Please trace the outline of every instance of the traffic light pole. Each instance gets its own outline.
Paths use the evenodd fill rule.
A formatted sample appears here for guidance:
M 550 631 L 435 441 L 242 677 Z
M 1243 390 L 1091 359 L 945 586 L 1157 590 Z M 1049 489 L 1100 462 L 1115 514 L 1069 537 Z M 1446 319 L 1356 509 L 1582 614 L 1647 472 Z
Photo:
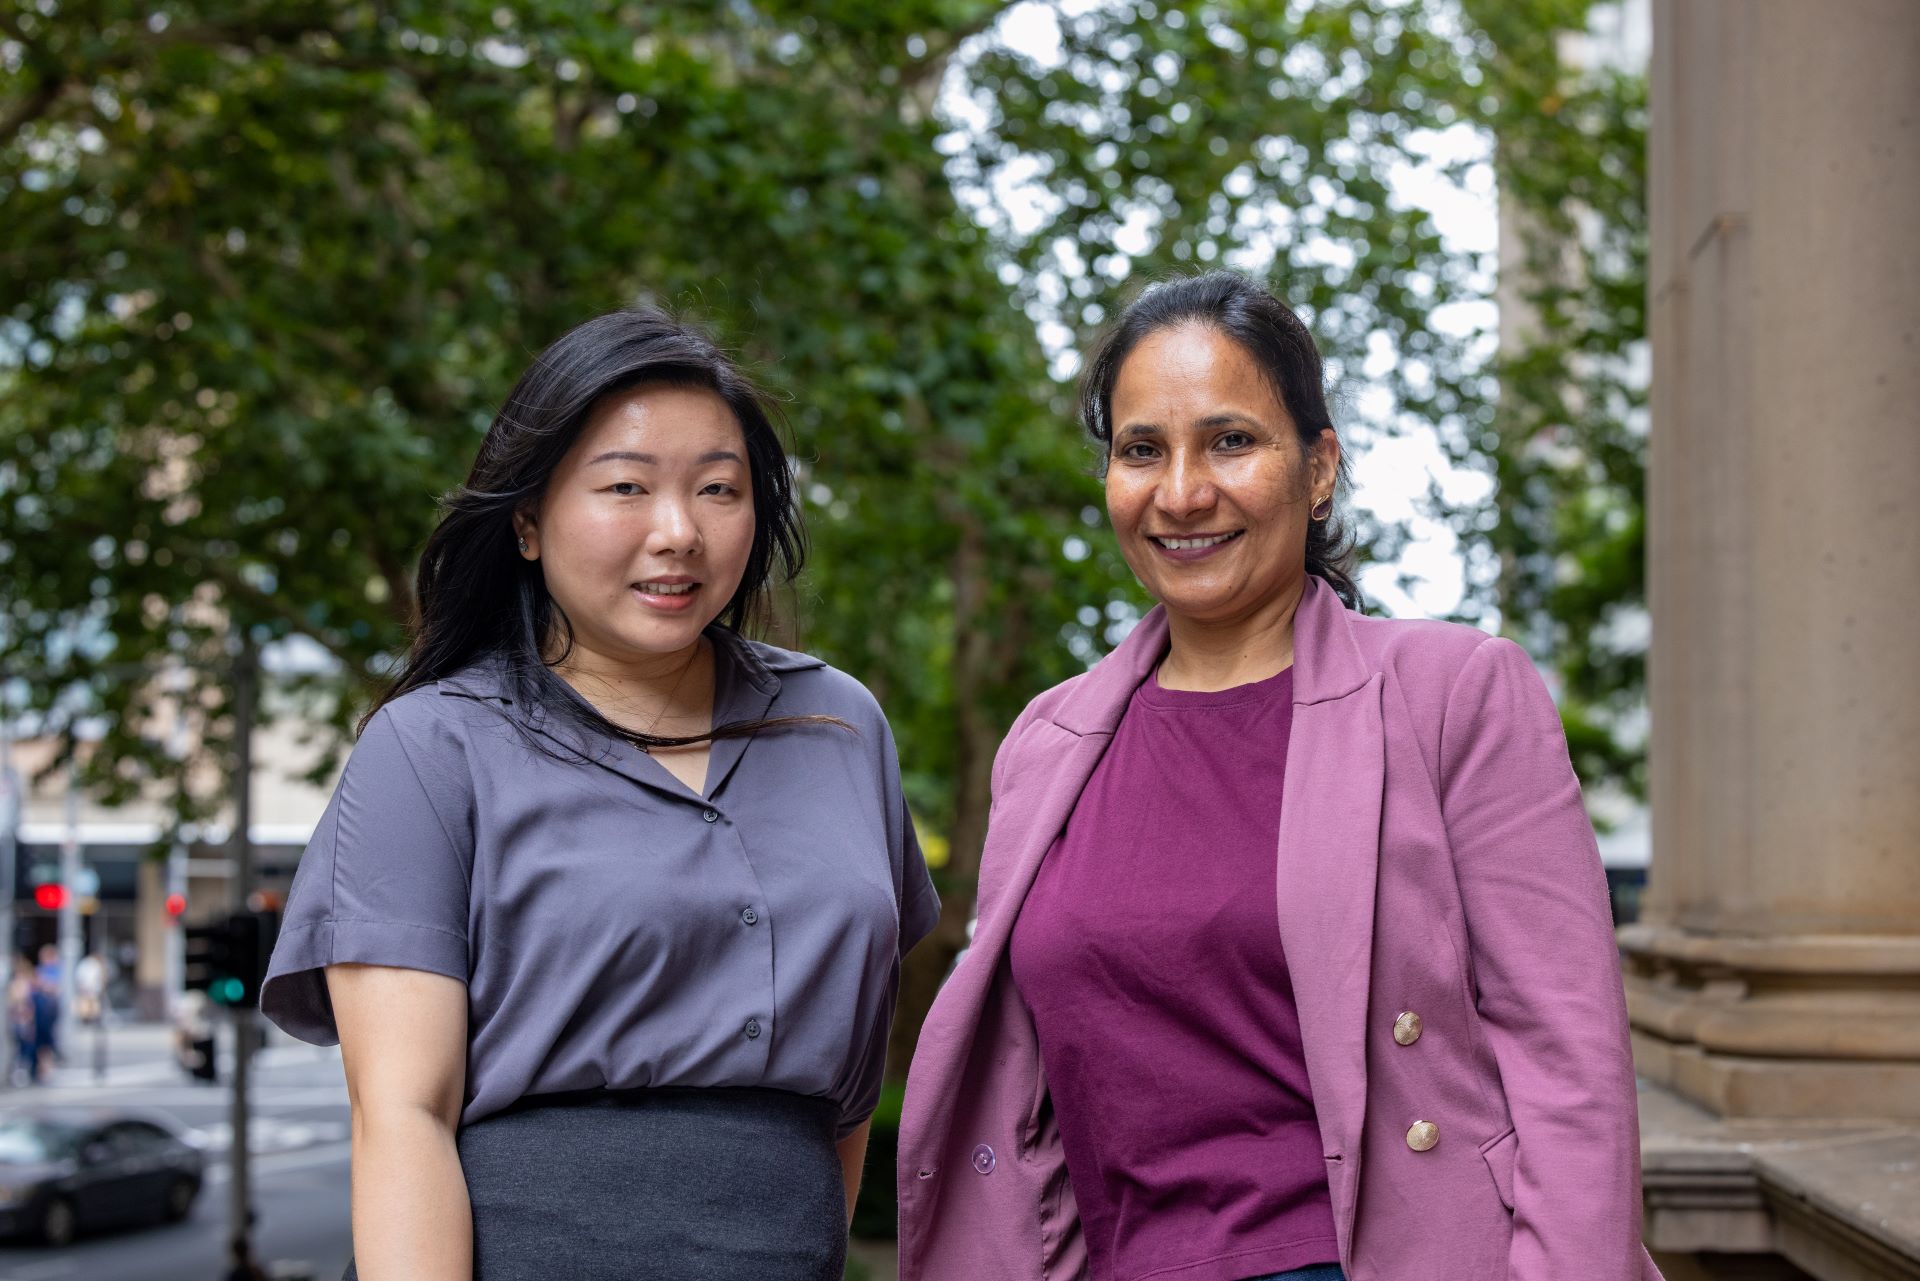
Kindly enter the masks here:
M 83 949 L 79 896 L 82 864 L 79 815 L 80 792 L 77 760 L 69 760 L 66 771 L 63 836 L 60 848 L 59 883 L 64 891 L 57 913 L 58 989 L 58 1008 L 55 1038 L 59 1055 L 77 1057 L 78 1021 L 75 1016 L 77 992 L 76 976 Z
M 232 1086 L 230 1168 L 231 1277 L 255 1275 L 251 1238 L 252 1216 L 249 1130 L 249 1095 L 250 1067 L 257 1017 L 253 1008 L 243 1002 L 231 1008 L 234 1036 Z M 231 901 L 235 913 L 247 911 L 253 880 L 251 816 L 252 739 L 258 684 L 257 654 L 250 640 L 243 635 L 233 668 L 234 724 L 232 868 Z
M 0 921 L 4 921 L 5 954 L 10 956 L 17 947 L 17 929 L 15 913 L 15 893 L 18 876 L 17 868 L 18 848 L 16 832 L 24 801 L 22 781 L 12 762 L 12 735 L 8 705 L 0 694 Z

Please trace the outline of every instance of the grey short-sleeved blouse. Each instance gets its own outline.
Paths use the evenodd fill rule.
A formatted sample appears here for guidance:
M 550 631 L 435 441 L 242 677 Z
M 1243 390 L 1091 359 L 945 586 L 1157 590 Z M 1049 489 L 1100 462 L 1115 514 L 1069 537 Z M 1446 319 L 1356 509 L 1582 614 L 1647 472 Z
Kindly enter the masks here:
M 597 1088 L 759 1086 L 830 1099 L 840 1107 L 843 1137 L 869 1116 L 878 1097 L 901 957 L 932 928 L 939 906 L 904 806 L 893 739 L 881 709 L 861 684 L 815 659 L 746 640 L 716 625 L 715 723 L 814 713 L 841 718 L 855 729 L 811 724 L 713 743 L 704 798 L 623 740 L 582 744 L 577 731 L 509 700 L 493 659 L 393 701 L 370 722 L 298 867 L 262 997 L 262 1011 L 289 1034 L 320 1045 L 338 1041 L 322 969 L 332 963 L 369 963 L 438 972 L 468 984 L 470 1036 L 463 1124 L 496 1112 L 529 1095 Z M 591 755 L 559 760 L 532 747 L 528 732 Z

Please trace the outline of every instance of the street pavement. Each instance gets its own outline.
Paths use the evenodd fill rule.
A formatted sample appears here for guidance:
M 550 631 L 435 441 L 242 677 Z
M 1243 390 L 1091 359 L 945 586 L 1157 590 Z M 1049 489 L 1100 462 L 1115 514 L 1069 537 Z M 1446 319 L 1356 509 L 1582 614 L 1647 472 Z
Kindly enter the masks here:
M 221 1085 L 195 1084 L 172 1060 L 169 1029 L 156 1025 L 120 1025 L 107 1029 L 104 1076 L 95 1074 L 94 1035 L 85 1028 L 48 1084 L 0 1089 L 0 1110 L 34 1103 L 121 1106 L 165 1114 L 196 1134 L 209 1155 L 208 1179 L 189 1219 L 178 1224 L 89 1235 L 63 1251 L 0 1240 L 0 1281 L 218 1281 L 224 1274 L 229 1223 L 229 1031 L 223 1027 Z M 253 1062 L 251 1108 L 256 1258 L 287 1275 L 308 1274 L 327 1281 L 340 1277 L 350 1255 L 348 1102 L 337 1050 L 305 1046 L 275 1033 Z
M 181 1223 L 85 1236 L 63 1251 L 0 1239 L 0 1281 L 222 1281 L 229 1230 L 229 1030 L 221 1028 L 221 1084 L 195 1084 L 173 1061 L 169 1028 L 157 1025 L 121 1025 L 108 1028 L 102 1074 L 96 1074 L 95 1036 L 85 1029 L 45 1086 L 0 1086 L 0 1110 L 38 1103 L 117 1106 L 162 1113 L 196 1134 L 209 1153 L 208 1179 L 189 1218 Z M 255 1257 L 274 1274 L 336 1281 L 351 1255 L 349 1200 L 349 1107 L 338 1051 L 307 1046 L 271 1031 L 269 1045 L 255 1057 L 250 1092 L 255 1216 Z M 863 1281 L 895 1281 L 898 1269 L 891 1242 L 854 1242 L 848 1276 Z

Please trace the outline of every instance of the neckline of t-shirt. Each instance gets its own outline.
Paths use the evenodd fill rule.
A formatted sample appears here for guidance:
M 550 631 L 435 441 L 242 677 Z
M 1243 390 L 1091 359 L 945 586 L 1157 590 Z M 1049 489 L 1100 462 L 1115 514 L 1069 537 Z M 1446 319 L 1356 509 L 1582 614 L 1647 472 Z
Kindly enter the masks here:
M 1177 710 L 1223 708 L 1278 699 L 1291 700 L 1294 666 L 1290 665 L 1271 677 L 1214 691 L 1170 690 L 1159 683 L 1157 664 L 1137 691 L 1138 701 L 1157 710 Z

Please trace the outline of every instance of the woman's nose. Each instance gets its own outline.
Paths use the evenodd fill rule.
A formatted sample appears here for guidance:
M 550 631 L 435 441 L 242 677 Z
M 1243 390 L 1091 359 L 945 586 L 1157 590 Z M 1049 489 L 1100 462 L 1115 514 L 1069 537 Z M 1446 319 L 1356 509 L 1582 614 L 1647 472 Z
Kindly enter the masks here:
M 1156 496 L 1158 505 L 1170 516 L 1183 519 L 1209 508 L 1215 503 L 1216 493 L 1209 469 L 1201 462 L 1176 453 Z
M 658 553 L 689 554 L 698 550 L 700 539 L 697 525 L 687 504 L 671 499 L 663 499 L 654 508 L 655 520 L 649 538 L 649 550 Z

